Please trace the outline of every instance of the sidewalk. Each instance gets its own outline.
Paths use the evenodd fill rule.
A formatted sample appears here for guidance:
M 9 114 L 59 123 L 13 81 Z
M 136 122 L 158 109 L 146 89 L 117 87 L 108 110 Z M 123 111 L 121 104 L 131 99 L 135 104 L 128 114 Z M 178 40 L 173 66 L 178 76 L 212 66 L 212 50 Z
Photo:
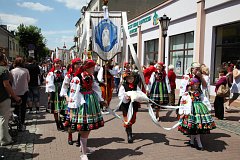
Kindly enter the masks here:
M 240 156 L 240 125 L 238 121 L 240 116 L 240 108 L 238 107 L 234 108 L 225 115 L 226 120 L 216 121 L 217 125 L 217 129 L 213 130 L 210 135 L 202 135 L 202 142 L 205 149 L 204 151 L 199 151 L 186 145 L 189 138 L 183 135 L 175 129 L 170 131 L 163 130 L 152 123 L 147 110 L 146 105 L 143 105 L 137 116 L 137 123 L 133 126 L 134 138 L 134 143 L 129 145 L 126 141 L 126 134 L 120 120 L 114 118 L 110 115 L 104 115 L 105 122 L 105 126 L 98 130 L 91 132 L 88 144 L 91 147 L 95 148 L 97 150 L 92 154 L 88 156 L 90 160 L 157 160 L 155 159 L 167 160 L 186 159 L 184 160 L 197 159 L 202 159 L 206 160 L 211 159 L 226 160 L 224 159 L 238 160 Z M 80 155 L 79 148 L 74 145 L 71 146 L 67 144 L 67 133 L 65 132 L 57 131 L 53 117 L 53 115 L 46 113 L 43 105 L 39 114 L 27 114 L 27 129 L 23 132 L 19 132 L 17 143 L 11 146 L 0 147 L 0 155 L 4 155 L 6 160 L 67 160 L 79 160 Z M 173 111 L 164 110 L 160 112 L 162 119 L 161 124 L 166 127 L 169 127 L 173 125 L 177 122 L 175 112 Z M 118 103 L 117 97 L 114 97 L 111 103 L 111 108 L 115 108 Z M 42 103 L 46 103 L 46 95 L 42 94 L 41 99 Z M 75 133 L 72 138 L 76 140 L 77 134 Z M 120 116 L 121 112 L 117 112 Z

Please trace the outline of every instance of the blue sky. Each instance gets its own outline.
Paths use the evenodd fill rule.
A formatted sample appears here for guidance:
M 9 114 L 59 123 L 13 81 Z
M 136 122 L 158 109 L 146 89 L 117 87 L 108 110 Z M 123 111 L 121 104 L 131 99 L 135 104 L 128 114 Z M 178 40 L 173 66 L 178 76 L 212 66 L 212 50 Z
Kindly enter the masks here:
M 0 24 L 4 24 L 8 25 L 9 30 L 14 30 L 20 23 L 24 23 L 26 25 L 34 25 L 41 28 L 43 35 L 47 41 L 47 46 L 51 49 L 58 47 L 62 48 L 65 41 L 67 48 L 69 48 L 74 45 L 73 38 L 76 34 L 76 29 L 75 25 L 77 21 L 81 16 L 80 11 L 83 5 L 86 5 L 89 0 L 26 0 L 0 0 Z

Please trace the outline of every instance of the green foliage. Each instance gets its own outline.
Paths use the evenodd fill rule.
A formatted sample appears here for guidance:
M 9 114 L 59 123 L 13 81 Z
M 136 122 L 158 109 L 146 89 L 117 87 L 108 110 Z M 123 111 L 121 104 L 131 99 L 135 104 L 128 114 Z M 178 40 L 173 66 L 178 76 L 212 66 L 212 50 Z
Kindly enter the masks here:
M 36 26 L 31 26 L 33 25 L 27 26 L 23 24 L 20 24 L 17 28 L 17 30 L 16 35 L 20 45 L 23 49 L 25 56 L 28 57 L 28 53 L 29 47 L 28 49 L 29 44 L 30 44 L 34 45 L 35 49 L 34 50 L 34 55 L 37 61 L 38 60 L 42 59 L 49 53 L 49 49 L 47 48 L 46 47 L 46 40 L 43 36 L 41 32 L 41 29 Z

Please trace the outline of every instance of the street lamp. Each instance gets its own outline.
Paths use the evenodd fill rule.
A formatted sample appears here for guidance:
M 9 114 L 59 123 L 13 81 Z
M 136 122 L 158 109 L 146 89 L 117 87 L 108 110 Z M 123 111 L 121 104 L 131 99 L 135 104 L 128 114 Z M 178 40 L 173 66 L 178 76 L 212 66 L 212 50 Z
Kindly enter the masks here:
M 164 14 L 163 16 L 159 18 L 160 26 L 161 24 L 162 34 L 163 39 L 164 37 L 164 41 L 163 48 L 164 46 L 163 53 L 163 63 L 165 63 L 165 40 L 167 36 L 167 32 L 168 28 L 171 18 L 168 17 Z

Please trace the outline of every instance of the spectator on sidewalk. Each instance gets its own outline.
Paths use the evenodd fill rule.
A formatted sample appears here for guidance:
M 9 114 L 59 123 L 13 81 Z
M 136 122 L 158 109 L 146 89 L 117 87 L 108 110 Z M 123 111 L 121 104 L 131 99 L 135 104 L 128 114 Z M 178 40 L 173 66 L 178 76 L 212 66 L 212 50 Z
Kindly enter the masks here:
M 28 94 L 28 83 L 30 82 L 30 78 L 29 71 L 25 68 L 23 68 L 25 64 L 24 61 L 23 57 L 20 56 L 16 58 L 14 62 L 14 69 L 11 70 L 11 73 L 13 77 L 13 81 L 12 85 L 14 93 L 20 97 L 21 97 L 22 101 L 22 103 L 21 104 L 17 104 L 13 107 L 15 107 L 14 113 L 17 115 L 18 115 L 21 125 L 20 130 L 25 130 L 25 126 L 24 124 L 25 122 L 26 106 Z
M 172 106 L 176 105 L 175 104 L 175 97 L 176 81 L 176 75 L 174 71 L 174 67 L 173 65 L 169 65 L 168 69 L 169 69 L 168 73 L 168 77 L 171 89 L 171 92 L 169 94 L 169 104 Z
M 29 86 L 29 92 L 27 101 L 28 107 L 30 111 L 32 113 L 33 103 L 36 108 L 36 114 L 38 110 L 39 112 L 39 103 L 40 97 L 39 86 L 40 70 L 39 66 L 35 63 L 33 57 L 28 57 L 28 63 L 25 67 L 28 69 L 30 76 L 30 80 L 28 84 Z
M 220 96 L 216 95 L 214 102 L 215 117 L 219 119 L 223 120 L 224 116 L 224 101 L 225 97 Z M 219 79 L 216 84 L 216 87 L 215 92 L 217 93 L 218 90 L 221 85 L 227 85 L 227 80 L 226 75 L 227 71 L 223 69 L 220 69 L 219 72 Z
M 239 97 L 240 93 L 240 60 L 238 60 L 236 64 L 236 66 L 234 70 L 233 71 L 233 83 L 230 90 L 233 95 L 230 99 L 229 102 L 228 107 L 226 108 L 230 109 L 230 106 L 232 103 L 233 102 Z
M 7 62 L 5 57 L 3 53 L 0 52 L 0 144 L 1 146 L 8 145 L 12 143 L 13 143 L 12 138 L 9 134 L 8 124 L 11 113 L 10 108 L 11 110 L 11 102 L 10 97 L 11 97 L 17 102 L 18 102 L 22 99 L 21 98 L 15 95 L 11 87 L 9 80 L 9 72 L 7 68 Z

